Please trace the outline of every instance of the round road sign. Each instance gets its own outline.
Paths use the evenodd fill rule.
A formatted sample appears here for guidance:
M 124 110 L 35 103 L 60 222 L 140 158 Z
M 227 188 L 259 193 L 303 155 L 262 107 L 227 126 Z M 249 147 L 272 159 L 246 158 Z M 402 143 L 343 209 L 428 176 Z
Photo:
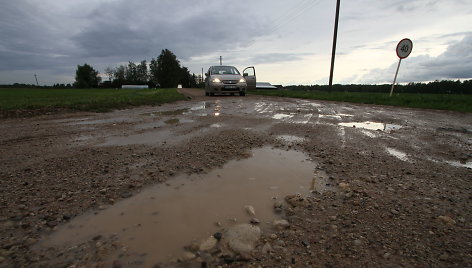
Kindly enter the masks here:
M 407 58 L 410 54 L 413 48 L 413 44 L 411 40 L 407 38 L 405 38 L 398 43 L 396 50 L 397 56 L 401 59 Z

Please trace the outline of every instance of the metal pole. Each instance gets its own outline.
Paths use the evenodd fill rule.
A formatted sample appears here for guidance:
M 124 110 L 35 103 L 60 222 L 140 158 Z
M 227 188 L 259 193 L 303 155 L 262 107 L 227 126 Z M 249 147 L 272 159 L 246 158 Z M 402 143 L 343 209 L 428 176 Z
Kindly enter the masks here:
M 220 56 L 220 65 L 222 65 L 222 56 Z
M 201 79 L 201 83 L 203 83 L 204 79 L 204 69 L 202 66 L 202 74 Z
M 399 61 L 396 71 L 394 79 L 392 85 L 390 93 L 390 97 L 392 96 L 393 92 L 397 77 L 400 66 L 402 60 L 400 57 Z
M 39 86 L 38 79 L 37 81 L 37 76 L 38 75 L 34 74 L 37 86 Z
M 329 83 L 330 88 L 332 86 L 334 67 L 335 56 L 337 39 L 338 24 L 339 16 L 340 0 L 337 0 L 336 11 L 335 22 L 333 40 L 332 52 L 331 63 L 330 74 Z

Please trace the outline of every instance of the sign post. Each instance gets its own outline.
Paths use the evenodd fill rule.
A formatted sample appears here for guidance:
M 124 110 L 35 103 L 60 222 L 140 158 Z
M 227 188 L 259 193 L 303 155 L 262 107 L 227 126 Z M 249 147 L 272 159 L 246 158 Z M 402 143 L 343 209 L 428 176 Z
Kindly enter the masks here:
M 402 59 L 407 58 L 410 54 L 412 50 L 413 46 L 413 44 L 411 40 L 407 38 L 405 38 L 400 41 L 397 45 L 396 50 L 397 55 L 399 58 L 399 62 L 396 71 L 394 79 L 392 85 L 390 93 L 390 97 L 392 96 L 397 77 L 400 66 Z

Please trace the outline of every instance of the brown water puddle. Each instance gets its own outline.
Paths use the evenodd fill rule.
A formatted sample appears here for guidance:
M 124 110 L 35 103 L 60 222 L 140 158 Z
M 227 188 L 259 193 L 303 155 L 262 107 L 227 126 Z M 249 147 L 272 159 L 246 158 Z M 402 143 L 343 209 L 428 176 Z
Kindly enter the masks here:
M 229 162 L 223 168 L 217 169 L 203 175 L 182 175 L 172 179 L 167 185 L 161 184 L 147 188 L 140 193 L 95 214 L 91 213 L 79 217 L 59 229 L 40 244 L 45 247 L 68 247 L 85 242 L 98 235 L 104 237 L 115 236 L 120 244 L 127 249 L 125 254 L 120 249 L 110 257 L 110 263 L 117 259 L 124 263 L 138 263 L 144 267 L 149 267 L 157 262 L 164 261 L 181 256 L 184 246 L 194 241 L 202 241 L 214 233 L 235 223 L 248 222 L 251 218 L 244 209 L 247 204 L 254 207 L 263 230 L 269 230 L 272 221 L 280 216 L 274 213 L 273 206 L 275 201 L 289 194 L 299 193 L 303 195 L 309 194 L 311 188 L 321 192 L 327 190 L 326 175 L 316 168 L 316 164 L 308 159 L 306 155 L 300 152 L 266 148 L 252 150 L 252 157 L 242 160 Z

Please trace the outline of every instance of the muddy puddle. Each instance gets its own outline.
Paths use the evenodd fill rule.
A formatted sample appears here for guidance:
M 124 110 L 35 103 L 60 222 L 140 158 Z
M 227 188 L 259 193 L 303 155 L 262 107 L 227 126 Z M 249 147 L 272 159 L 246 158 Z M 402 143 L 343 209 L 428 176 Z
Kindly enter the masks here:
M 260 226 L 266 232 L 270 232 L 272 220 L 281 217 L 273 211 L 274 203 L 289 194 L 299 193 L 303 195 L 308 195 L 311 189 L 322 192 L 330 189 L 325 171 L 317 169 L 315 163 L 310 161 L 304 153 L 267 148 L 252 150 L 252 156 L 247 159 L 228 162 L 223 168 L 217 169 L 203 175 L 182 175 L 169 180 L 168 183 L 152 186 L 131 197 L 95 214 L 91 213 L 76 218 L 39 243 L 41 247 L 68 247 L 88 241 L 99 235 L 103 237 L 114 237 L 120 246 L 109 260 L 109 264 L 118 259 L 123 263 L 138 263 L 143 267 L 150 267 L 158 262 L 180 257 L 184 252 L 183 247 L 195 241 L 203 241 L 214 233 L 237 223 L 248 223 L 252 217 L 247 214 L 245 206 L 250 205 L 255 208 L 255 217 L 261 221 Z
M 375 122 L 365 121 L 367 122 L 355 122 L 339 123 L 338 125 L 346 127 L 360 128 L 363 129 L 377 131 L 382 131 L 388 133 L 392 131 L 397 130 L 402 128 L 402 126 L 394 124 Z

